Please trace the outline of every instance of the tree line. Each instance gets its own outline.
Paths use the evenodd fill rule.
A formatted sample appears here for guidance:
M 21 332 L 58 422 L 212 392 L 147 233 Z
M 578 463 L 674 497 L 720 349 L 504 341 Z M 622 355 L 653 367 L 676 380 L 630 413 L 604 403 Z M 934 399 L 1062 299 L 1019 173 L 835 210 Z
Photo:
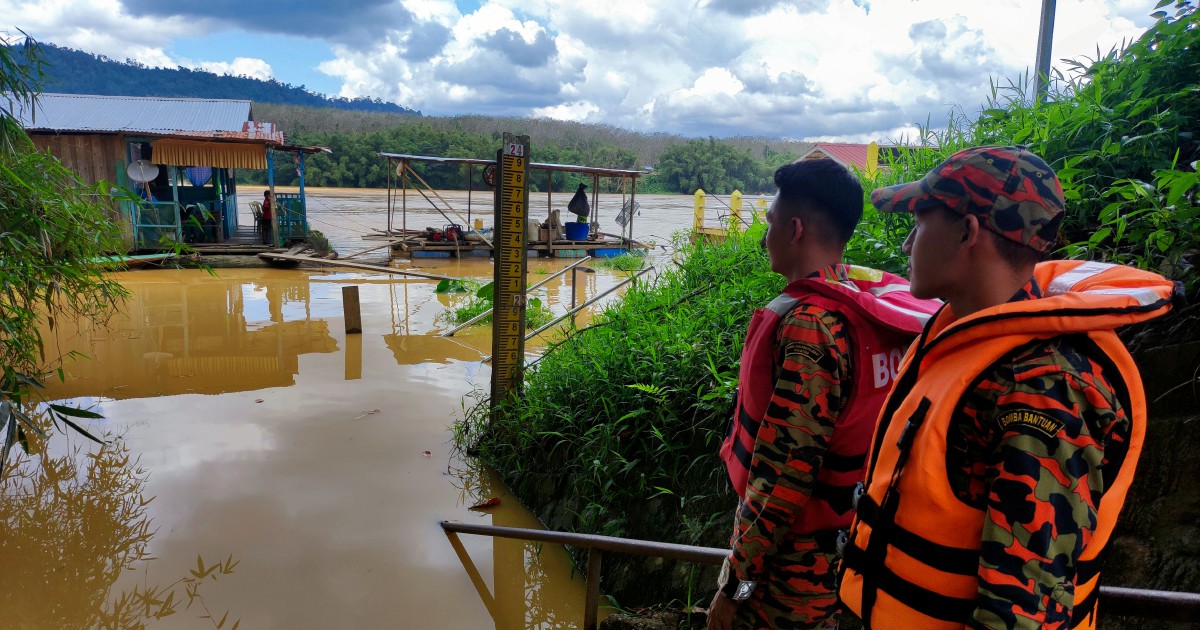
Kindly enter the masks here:
M 380 188 L 388 185 L 389 165 L 379 152 L 463 158 L 494 159 L 504 131 L 531 136 L 534 161 L 650 171 L 639 183 L 639 192 L 692 194 L 697 188 L 716 194 L 768 192 L 773 189 L 773 171 L 812 145 L 805 143 L 749 138 L 727 139 L 691 139 L 663 134 L 641 134 L 604 125 L 589 125 L 544 119 L 495 118 L 479 116 L 444 118 L 395 116 L 360 112 L 333 112 L 295 107 L 270 107 L 263 114 L 283 127 L 290 143 L 328 147 L 332 152 L 306 157 L 306 186 Z M 481 169 L 449 164 L 413 163 L 413 168 L 434 188 L 451 189 L 481 188 Z M 293 163 L 276 164 L 275 183 L 282 185 L 297 185 L 299 178 Z M 591 179 L 556 171 L 549 183 L 556 190 L 564 190 Z M 266 184 L 266 171 L 240 171 L 239 182 Z M 600 180 L 603 191 L 617 191 L 619 180 Z M 545 190 L 547 181 L 539 177 L 529 183 L 533 191 Z M 472 172 L 477 181 L 467 182 Z
M 44 74 L 41 90 L 47 92 L 126 96 L 151 96 L 251 100 L 256 104 L 263 102 L 420 116 L 418 111 L 376 98 L 361 97 L 352 99 L 325 96 L 311 91 L 304 85 L 296 86 L 273 79 L 263 80 L 242 76 L 219 75 L 211 72 L 182 67 L 172 68 L 153 68 L 132 60 L 119 61 L 73 49 L 45 43 L 39 45 Z M 22 47 L 12 46 L 6 52 L 20 63 L 26 63 Z

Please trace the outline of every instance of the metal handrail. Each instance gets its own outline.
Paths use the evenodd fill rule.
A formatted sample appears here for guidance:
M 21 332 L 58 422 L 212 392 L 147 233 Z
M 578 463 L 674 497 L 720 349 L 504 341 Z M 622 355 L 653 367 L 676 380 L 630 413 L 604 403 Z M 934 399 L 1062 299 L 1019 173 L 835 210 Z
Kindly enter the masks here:
M 579 265 L 592 259 L 592 256 L 587 256 L 549 276 L 536 284 L 529 286 L 526 290 L 526 294 L 544 285 L 550 281 L 573 269 Z M 492 314 L 494 306 L 440 335 L 442 337 L 450 337 L 462 329 Z
M 610 294 L 628 284 L 636 280 L 641 276 L 656 268 L 652 265 L 644 268 L 620 283 L 610 288 L 588 300 L 525 336 L 525 341 L 529 341 L 538 335 L 562 321 L 572 316 Z M 482 363 L 488 363 L 493 359 L 491 354 L 482 359 Z
M 695 546 L 588 534 L 464 523 L 457 521 L 443 520 L 440 527 L 447 533 L 462 533 L 504 538 L 557 543 L 589 549 L 589 558 L 586 580 L 586 596 L 583 629 L 590 630 L 597 628 L 601 556 L 603 551 L 664 558 L 700 564 L 720 565 L 729 554 L 728 549 Z M 1200 593 L 1179 592 L 1108 586 L 1100 586 L 1099 599 L 1113 615 L 1170 621 L 1194 621 L 1200 617 Z

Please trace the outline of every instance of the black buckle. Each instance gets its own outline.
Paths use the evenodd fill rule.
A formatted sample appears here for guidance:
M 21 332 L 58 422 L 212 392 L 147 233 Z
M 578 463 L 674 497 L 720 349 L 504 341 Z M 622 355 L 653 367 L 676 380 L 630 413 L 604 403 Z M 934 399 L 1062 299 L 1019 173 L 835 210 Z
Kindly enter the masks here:
M 864 482 L 860 481 L 856 483 L 856 484 L 852 494 L 851 503 L 852 508 L 857 512 L 860 499 L 865 493 L 865 486 Z
M 838 533 L 835 545 L 835 553 L 839 559 L 843 558 L 846 547 L 849 543 L 849 539 L 847 530 L 839 530 Z

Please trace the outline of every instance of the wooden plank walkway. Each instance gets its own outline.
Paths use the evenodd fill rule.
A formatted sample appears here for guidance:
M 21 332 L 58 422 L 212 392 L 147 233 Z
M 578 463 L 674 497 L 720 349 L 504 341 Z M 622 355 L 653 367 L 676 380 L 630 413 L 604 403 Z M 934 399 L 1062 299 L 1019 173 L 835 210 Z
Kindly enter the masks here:
M 287 250 L 262 243 L 260 234 L 251 226 L 239 226 L 238 230 L 229 238 L 220 243 L 196 243 L 189 245 L 201 255 L 254 255 L 262 253 L 281 253 Z

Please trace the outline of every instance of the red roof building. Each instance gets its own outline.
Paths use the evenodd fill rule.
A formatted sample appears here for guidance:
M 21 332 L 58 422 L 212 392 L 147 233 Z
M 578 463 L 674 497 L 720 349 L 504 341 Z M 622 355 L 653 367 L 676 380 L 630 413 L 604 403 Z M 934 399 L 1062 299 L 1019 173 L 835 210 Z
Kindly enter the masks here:
M 879 145 L 873 142 L 869 144 L 818 142 L 811 149 L 799 156 L 798 160 L 813 159 L 831 159 L 848 168 L 852 168 L 864 173 L 870 173 L 878 168 L 878 161 Z

